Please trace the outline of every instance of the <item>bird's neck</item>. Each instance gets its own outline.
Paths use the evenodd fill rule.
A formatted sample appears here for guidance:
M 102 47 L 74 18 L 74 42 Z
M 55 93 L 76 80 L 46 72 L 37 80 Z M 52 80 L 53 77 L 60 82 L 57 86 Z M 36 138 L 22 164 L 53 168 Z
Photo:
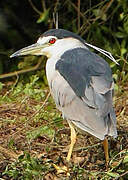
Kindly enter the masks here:
M 64 41 L 64 40 L 62 41 L 60 40 L 55 48 L 55 45 L 54 48 L 52 48 L 50 52 L 50 56 L 48 57 L 47 55 L 48 59 L 46 65 L 46 72 L 49 85 L 50 87 L 50 84 L 53 78 L 54 79 L 58 74 L 58 73 L 55 69 L 56 62 L 57 62 L 66 51 L 71 50 L 77 48 L 83 48 L 88 49 L 84 44 L 77 40 L 76 42 L 73 38 L 73 40 L 69 38 L 66 38 L 68 39 Z

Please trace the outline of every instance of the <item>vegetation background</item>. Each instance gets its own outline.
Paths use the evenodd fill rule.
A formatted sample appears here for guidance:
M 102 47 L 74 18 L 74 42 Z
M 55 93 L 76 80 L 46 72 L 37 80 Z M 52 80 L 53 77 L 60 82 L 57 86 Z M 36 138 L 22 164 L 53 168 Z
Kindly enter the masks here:
M 0 3 L 0 89 L 0 179 L 44 179 L 48 180 L 53 179 L 105 179 L 128 179 L 128 62 L 127 64 L 128 56 L 128 0 L 88 0 L 84 1 L 80 0 L 73 1 L 69 0 L 58 0 L 54 1 L 48 0 L 25 0 L 19 1 L 1 0 Z M 112 69 L 115 83 L 115 93 L 114 102 L 117 118 L 118 138 L 115 140 L 109 139 L 110 151 L 110 161 L 108 169 L 105 168 L 105 161 L 102 146 L 98 139 L 93 137 L 88 134 L 84 135 L 78 133 L 78 138 L 75 146 L 71 163 L 67 165 L 68 167 L 68 173 L 57 174 L 53 164 L 61 166 L 66 164 L 65 159 L 70 141 L 69 137 L 70 133 L 67 123 L 63 121 L 60 112 L 55 107 L 53 100 L 49 95 L 49 91 L 45 74 L 45 68 L 46 58 L 30 56 L 20 58 L 10 59 L 9 57 L 12 53 L 21 48 L 34 43 L 41 34 L 48 29 L 55 28 L 55 21 L 57 12 L 58 16 L 59 28 L 70 30 L 80 35 L 89 43 L 97 46 L 111 52 L 120 65 L 114 64 L 104 57 L 109 63 Z

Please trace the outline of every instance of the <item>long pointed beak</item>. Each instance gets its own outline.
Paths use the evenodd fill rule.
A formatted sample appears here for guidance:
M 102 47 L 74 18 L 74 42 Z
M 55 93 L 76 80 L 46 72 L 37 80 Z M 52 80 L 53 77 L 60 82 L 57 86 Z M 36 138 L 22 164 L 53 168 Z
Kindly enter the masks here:
M 21 49 L 17 51 L 10 56 L 10 58 L 18 56 L 31 55 L 42 55 L 41 50 L 42 49 L 47 46 L 45 45 L 47 44 L 40 44 L 37 43 L 33 44 L 24 48 Z

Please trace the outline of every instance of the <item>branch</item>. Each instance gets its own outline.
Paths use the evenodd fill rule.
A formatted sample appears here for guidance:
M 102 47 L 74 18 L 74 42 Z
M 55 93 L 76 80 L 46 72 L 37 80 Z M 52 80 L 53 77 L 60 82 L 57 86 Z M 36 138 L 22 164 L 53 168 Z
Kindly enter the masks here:
M 40 68 L 40 66 L 42 63 L 42 59 L 40 58 L 37 64 L 33 67 L 23 70 L 21 70 L 9 73 L 5 74 L 1 74 L 0 76 L 0 80 L 1 79 L 12 77 L 15 76 L 29 72 L 34 71 Z
M 78 1 L 78 32 L 80 29 L 80 5 L 81 1 L 79 0 Z
M 28 0 L 34 11 L 40 15 L 43 13 L 37 9 L 31 0 Z

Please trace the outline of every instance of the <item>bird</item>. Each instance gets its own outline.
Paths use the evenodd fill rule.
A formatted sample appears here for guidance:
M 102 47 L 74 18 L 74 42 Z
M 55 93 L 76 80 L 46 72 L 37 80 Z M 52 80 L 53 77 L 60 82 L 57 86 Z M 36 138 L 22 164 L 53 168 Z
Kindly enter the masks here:
M 103 141 L 103 144 L 105 155 L 106 164 L 108 165 L 109 161 L 108 144 L 108 136 L 117 137 L 116 118 L 115 111 L 113 105 L 113 96 L 114 82 L 112 76 L 112 71 L 108 63 L 100 56 L 93 52 L 87 47 L 84 39 L 80 36 L 70 31 L 63 29 L 50 29 L 42 34 L 38 39 L 36 43 L 21 49 L 12 54 L 10 57 L 14 57 L 28 55 L 45 56 L 47 57 L 46 68 L 46 74 L 51 94 L 55 102 L 56 106 L 62 113 L 63 118 L 67 120 L 68 123 L 71 130 L 71 142 L 68 153 L 66 159 L 69 163 L 72 155 L 73 148 L 76 142 L 76 128 L 77 128 L 90 134 Z

